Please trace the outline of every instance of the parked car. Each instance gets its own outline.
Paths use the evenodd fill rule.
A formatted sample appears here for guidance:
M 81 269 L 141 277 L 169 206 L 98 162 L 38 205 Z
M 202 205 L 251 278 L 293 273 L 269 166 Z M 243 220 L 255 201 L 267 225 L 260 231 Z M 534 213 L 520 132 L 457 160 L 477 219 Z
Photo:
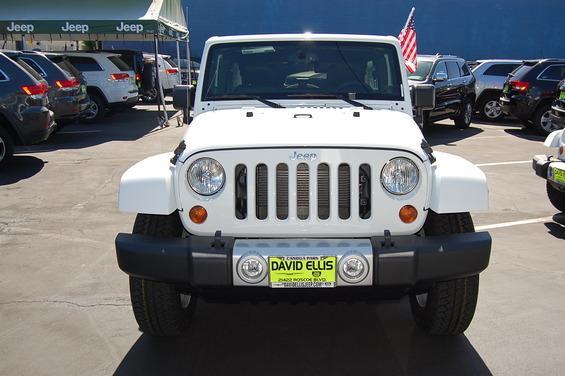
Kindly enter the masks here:
M 87 91 L 91 101 L 90 111 L 84 118 L 88 121 L 98 121 L 105 115 L 108 109 L 122 108 L 134 105 L 138 102 L 138 90 L 135 79 L 135 72 L 124 62 L 120 58 L 118 54 L 103 52 L 79 52 L 69 51 L 65 52 L 70 63 L 82 72 L 87 82 Z
M 182 84 L 188 84 L 188 59 L 173 59 L 173 60 L 181 70 L 181 78 Z M 190 66 L 191 80 L 190 84 L 196 85 L 199 76 L 200 70 L 200 63 L 194 60 L 190 60 Z
M 538 176 L 546 180 L 546 189 L 549 200 L 555 208 L 561 212 L 565 212 L 565 129 L 552 132 L 546 139 L 544 145 L 547 147 L 557 148 L 556 156 L 540 155 L 533 156 L 533 169 Z
M 557 91 L 557 86 L 560 81 L 565 78 L 565 59 L 544 59 L 542 60 L 530 60 L 526 61 L 508 76 L 504 84 L 502 96 L 500 98 L 502 106 L 502 110 L 506 115 L 510 115 L 519 119 L 525 127 L 532 127 L 538 132 L 543 135 L 548 135 L 558 128 L 550 122 L 551 107 Z
M 177 336 L 186 328 L 198 298 L 212 295 L 226 298 L 277 299 L 281 294 L 297 298 L 373 298 L 383 291 L 396 291 L 399 297 L 408 294 L 416 326 L 430 335 L 459 335 L 471 324 L 479 291 L 479 275 L 488 265 L 492 240 L 487 232 L 475 232 L 470 211 L 488 209 L 488 188 L 484 172 L 459 156 L 432 151 L 412 117 L 411 93 L 422 108 L 431 105 L 417 87 L 410 91 L 401 59 L 401 47 L 396 37 L 302 34 L 216 37 L 209 39 L 204 46 L 204 67 L 195 91 L 194 120 L 175 152 L 151 156 L 128 169 L 120 179 L 119 210 L 137 214 L 132 234 L 119 233 L 115 243 L 119 267 L 130 276 L 131 303 L 140 329 L 149 336 Z M 176 88 L 174 102 L 184 106 L 190 90 Z
M 492 60 L 478 60 L 476 65 L 472 68 L 472 72 L 476 79 L 475 88 L 477 98 L 476 102 L 475 109 L 481 116 L 484 120 L 498 120 L 504 116 L 500 102 L 500 98 L 507 76 L 519 66 L 522 64 L 522 60 Z
M 417 68 L 415 72 L 407 75 L 411 86 L 415 86 L 423 84 L 430 84 L 435 86 L 435 91 L 436 101 L 434 110 L 424 112 L 423 127 L 433 122 L 449 118 L 453 119 L 457 128 L 467 128 L 471 123 L 476 95 L 475 92 L 475 79 L 464 59 L 455 56 L 445 55 L 419 55 L 417 58 Z
M 565 128 L 565 79 L 560 82 L 558 86 L 559 90 L 558 95 L 556 99 L 553 103 L 551 109 L 550 120 L 553 127 Z
M 90 103 L 87 93 L 81 87 L 80 80 L 76 77 L 62 69 L 52 61 L 44 53 L 33 51 L 26 51 L 24 52 L 18 52 L 20 58 L 36 71 L 42 78 L 46 80 L 49 86 L 48 94 L 50 109 L 54 112 L 56 121 L 72 119 L 76 119 L 87 111 Z
M 47 94 L 49 87 L 45 80 L 20 58 L 19 54 L 13 54 L 11 58 L 0 52 L 0 166 L 4 165 L 13 155 L 15 145 L 26 145 L 40 142 L 46 140 L 55 128 L 54 115 L 48 107 L 49 103 Z
M 167 55 L 159 55 L 159 77 L 160 83 L 163 89 L 163 94 L 167 96 L 173 93 L 174 86 L 180 84 L 180 80 L 178 76 L 178 68 L 172 59 Z M 142 99 L 147 102 L 152 102 L 156 100 L 157 96 L 157 88 L 148 93 L 145 93 Z M 155 59 L 153 54 L 144 53 L 144 61 L 154 66 Z

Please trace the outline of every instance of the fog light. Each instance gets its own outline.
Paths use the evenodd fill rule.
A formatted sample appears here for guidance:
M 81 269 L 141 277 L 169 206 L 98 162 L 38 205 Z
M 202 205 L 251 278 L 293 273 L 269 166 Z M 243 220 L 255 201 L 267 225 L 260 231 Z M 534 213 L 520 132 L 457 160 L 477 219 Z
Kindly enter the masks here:
M 200 224 L 204 222 L 207 218 L 207 212 L 205 208 L 201 206 L 197 205 L 197 206 L 192 207 L 189 212 L 189 216 L 190 220 L 196 224 Z
M 341 278 L 347 282 L 352 283 L 357 283 L 363 280 L 367 275 L 369 271 L 369 266 L 367 261 L 364 256 L 357 252 L 351 252 L 346 254 L 340 259 L 339 264 L 338 271 Z
M 255 284 L 261 282 L 265 277 L 267 273 L 267 266 L 266 262 L 264 258 L 258 254 L 254 253 L 247 253 L 240 258 L 237 265 L 237 270 L 239 277 L 243 280 L 248 283 Z
M 416 208 L 410 205 L 406 205 L 401 208 L 399 212 L 399 216 L 402 222 L 409 224 L 415 221 L 418 215 Z

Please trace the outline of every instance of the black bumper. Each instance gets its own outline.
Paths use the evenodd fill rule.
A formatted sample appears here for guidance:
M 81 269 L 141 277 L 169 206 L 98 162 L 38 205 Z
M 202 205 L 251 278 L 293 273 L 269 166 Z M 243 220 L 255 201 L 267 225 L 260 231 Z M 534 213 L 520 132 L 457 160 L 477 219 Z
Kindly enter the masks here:
M 557 112 L 559 111 L 553 109 L 550 115 L 550 121 L 554 124 L 561 128 L 565 128 L 565 112 Z
M 182 239 L 172 238 L 158 238 L 141 235 L 119 233 L 115 242 L 119 268 L 131 276 L 189 286 L 193 288 L 232 288 L 232 251 L 235 239 L 231 237 L 218 238 L 194 236 Z M 386 241 L 384 237 L 371 237 L 374 259 L 374 286 L 411 286 L 424 282 L 453 279 L 478 274 L 488 266 L 492 240 L 488 232 L 478 232 L 430 237 L 406 236 L 396 236 Z
M 552 161 L 553 160 L 550 160 L 548 156 L 544 155 L 535 155 L 532 161 L 532 167 L 537 176 L 538 176 L 544 179 L 547 179 L 548 175 L 548 170 L 549 166 Z

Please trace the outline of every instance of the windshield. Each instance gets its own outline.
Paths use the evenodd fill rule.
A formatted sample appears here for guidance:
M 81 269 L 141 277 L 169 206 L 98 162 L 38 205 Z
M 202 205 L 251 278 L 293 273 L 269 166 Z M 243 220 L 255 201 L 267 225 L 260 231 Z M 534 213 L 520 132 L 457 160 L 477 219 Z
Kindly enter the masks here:
M 238 95 L 260 97 L 274 99 L 293 99 L 322 97 L 329 95 L 348 96 L 354 99 L 402 100 L 402 81 L 396 49 L 393 45 L 384 43 L 322 42 L 304 41 L 290 42 L 230 43 L 212 46 L 208 55 L 205 80 L 203 86 L 202 101 L 236 99 Z
M 433 64 L 433 62 L 429 61 L 417 61 L 417 65 L 416 70 L 414 73 L 408 73 L 408 78 L 409 80 L 420 81 L 424 81 L 428 75 Z

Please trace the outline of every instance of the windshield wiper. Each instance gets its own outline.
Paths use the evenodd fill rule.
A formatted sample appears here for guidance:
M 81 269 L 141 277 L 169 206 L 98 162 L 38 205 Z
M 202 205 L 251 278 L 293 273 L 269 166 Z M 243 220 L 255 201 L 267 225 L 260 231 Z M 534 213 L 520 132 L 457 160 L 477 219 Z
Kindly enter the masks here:
M 216 100 L 220 99 L 231 100 L 229 99 L 235 100 L 242 99 L 240 100 L 251 99 L 256 100 L 260 102 L 273 108 L 285 108 L 285 107 L 277 103 L 271 101 L 260 96 L 252 95 L 237 94 L 233 94 L 231 95 L 224 95 L 208 97 L 205 99 L 210 100 Z
M 323 93 L 316 94 L 314 93 L 307 93 L 305 94 L 289 94 L 288 97 L 300 97 L 315 98 L 338 99 L 342 100 L 356 107 L 361 107 L 367 110 L 374 110 L 373 108 L 364 104 L 353 99 L 348 95 L 342 95 Z M 350 94 L 351 96 L 355 96 L 355 94 Z

